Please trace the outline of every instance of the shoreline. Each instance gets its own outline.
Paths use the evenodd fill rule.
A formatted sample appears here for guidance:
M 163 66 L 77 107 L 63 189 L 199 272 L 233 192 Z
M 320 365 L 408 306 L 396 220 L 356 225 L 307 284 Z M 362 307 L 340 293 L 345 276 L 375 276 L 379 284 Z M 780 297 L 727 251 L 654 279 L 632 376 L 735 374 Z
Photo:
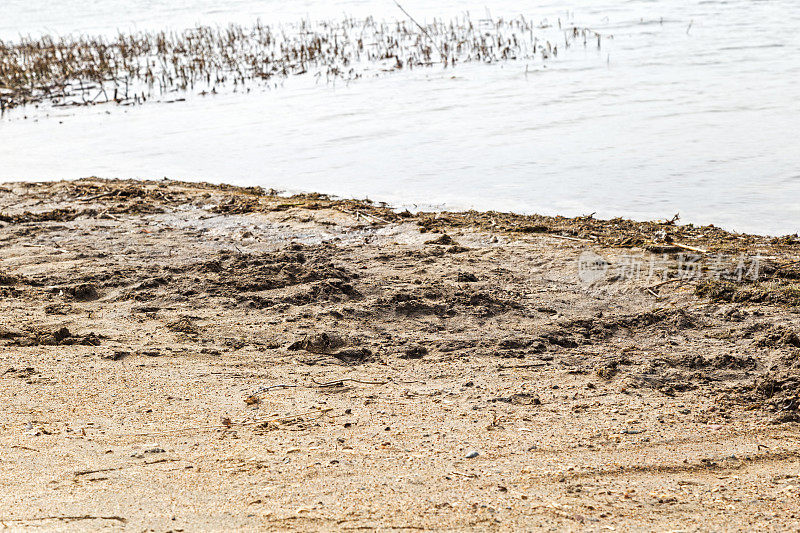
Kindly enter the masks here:
M 684 234 L 690 240 L 707 243 L 731 242 L 744 240 L 748 244 L 764 245 L 771 244 L 800 244 L 800 234 L 764 234 L 734 231 L 713 224 L 680 223 L 679 214 L 671 219 L 638 220 L 618 216 L 607 218 L 596 218 L 592 215 L 567 216 L 563 215 L 523 214 L 513 211 L 500 211 L 492 209 L 439 209 L 435 210 L 419 209 L 402 216 L 399 208 L 395 208 L 388 202 L 367 199 L 363 200 L 319 192 L 292 192 L 258 186 L 244 186 L 203 181 L 142 178 L 109 178 L 86 177 L 81 178 L 13 181 L 0 182 L 0 187 L 19 186 L 37 186 L 97 183 L 124 186 L 158 187 L 166 185 L 230 193 L 235 202 L 243 202 L 236 209 L 241 212 L 257 212 L 257 203 L 245 201 L 240 198 L 262 198 L 266 200 L 283 200 L 296 202 L 298 207 L 305 203 L 329 206 L 350 206 L 382 213 L 387 221 L 414 220 L 446 215 L 454 217 L 453 221 L 447 221 L 459 226 L 481 228 L 500 226 L 501 230 L 510 233 L 562 233 L 573 236 L 582 234 L 588 239 L 596 239 L 596 243 L 616 246 L 657 245 L 664 239 L 656 234 L 662 229 L 667 230 L 671 237 Z M 612 240 L 603 241 L 601 237 L 616 230 L 624 231 L 636 231 L 637 235 L 632 243 Z
M 522 206 L 519 210 L 474 206 L 466 201 L 442 202 L 418 205 L 396 197 L 388 198 L 384 197 L 360 199 L 356 196 L 308 189 L 298 189 L 240 185 L 217 181 L 141 177 L 123 178 L 106 178 L 94 176 L 80 176 L 65 178 L 32 177 L 0 181 L 0 187 L 16 184 L 78 183 L 88 181 L 99 181 L 113 183 L 145 184 L 156 185 L 163 183 L 214 190 L 218 189 L 241 195 L 290 200 L 300 202 L 310 199 L 322 200 L 332 205 L 344 204 L 362 207 L 381 208 L 381 212 L 398 214 L 407 210 L 412 216 L 455 215 L 459 224 L 477 227 L 484 225 L 478 222 L 480 218 L 497 217 L 506 224 L 506 229 L 511 233 L 524 233 L 527 226 L 534 234 L 536 226 L 545 224 L 544 232 L 573 234 L 579 226 L 590 239 L 599 236 L 591 234 L 594 229 L 603 233 L 618 227 L 641 228 L 640 241 L 645 244 L 655 244 L 662 239 L 655 235 L 660 227 L 669 226 L 690 230 L 688 238 L 695 239 L 708 231 L 746 238 L 751 242 L 766 240 L 772 242 L 784 241 L 789 244 L 800 241 L 800 233 L 740 231 L 724 225 L 718 225 L 711 217 L 707 223 L 696 222 L 684 222 L 680 212 L 670 218 L 650 218 L 646 215 L 622 215 L 614 214 L 596 217 L 596 212 L 586 215 L 578 214 L 570 215 L 557 212 L 533 211 Z M 646 242 L 648 238 L 655 242 Z
M 793 503 L 800 491 L 800 239 L 733 234 L 715 227 L 484 212 L 399 213 L 383 205 L 311 194 L 284 197 L 260 189 L 186 182 L 87 180 L 0 184 L 0 298 L 6 311 L 0 323 L 0 397 L 8 410 L 0 442 L 8 452 L 0 463 L 0 521 L 20 527 L 199 529 L 521 529 L 798 528 L 800 520 Z M 726 257 L 725 274 L 713 269 L 717 257 Z M 747 268 L 735 276 L 739 257 Z

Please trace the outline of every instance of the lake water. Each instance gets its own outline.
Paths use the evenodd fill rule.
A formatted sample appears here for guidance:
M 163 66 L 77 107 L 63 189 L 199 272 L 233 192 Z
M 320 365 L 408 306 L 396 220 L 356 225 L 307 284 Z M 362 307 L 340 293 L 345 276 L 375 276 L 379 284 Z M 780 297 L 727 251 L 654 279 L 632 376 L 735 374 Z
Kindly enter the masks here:
M 754 0 L 700 1 L 604 0 L 517 2 L 498 0 L 472 2 L 405 0 L 402 6 L 418 20 L 458 17 L 468 10 L 472 18 L 525 15 L 528 19 L 549 21 L 553 27 L 541 31 L 557 41 L 559 17 L 607 34 L 602 45 L 565 49 L 545 64 L 538 60 L 416 69 L 330 85 L 303 76 L 289 79 L 279 87 L 244 94 L 194 95 L 179 103 L 148 103 L 139 107 L 20 108 L 0 118 L 0 181 L 73 178 L 86 176 L 189 179 L 319 192 L 385 201 L 401 207 L 464 209 L 469 208 L 571 215 L 594 213 L 599 217 L 668 218 L 680 212 L 682 222 L 711 223 L 738 231 L 779 234 L 800 232 L 800 9 L 795 0 Z M 190 27 L 196 23 L 288 23 L 300 20 L 374 16 L 386 20 L 406 18 L 392 1 L 184 0 L 180 1 L 110 0 L 79 1 L 1 0 L 0 39 L 15 41 L 21 35 L 82 33 L 109 34 L 120 31 Z

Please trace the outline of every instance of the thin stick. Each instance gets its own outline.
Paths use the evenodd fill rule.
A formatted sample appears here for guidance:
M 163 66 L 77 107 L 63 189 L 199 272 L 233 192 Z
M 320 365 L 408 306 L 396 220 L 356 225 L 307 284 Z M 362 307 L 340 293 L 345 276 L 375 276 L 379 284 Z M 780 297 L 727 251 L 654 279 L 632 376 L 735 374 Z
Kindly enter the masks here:
M 264 392 L 267 392 L 273 389 L 288 388 L 296 388 L 301 385 L 281 384 L 275 385 L 264 387 L 253 393 L 252 397 L 253 396 L 260 394 Z
M 388 381 L 368 381 L 351 378 L 344 378 L 327 382 L 318 382 L 311 377 L 311 381 L 315 384 L 313 386 L 298 384 L 278 384 L 261 388 L 253 393 L 251 397 L 257 396 L 263 393 L 268 392 L 274 389 L 289 388 L 296 388 L 300 387 L 309 388 L 320 388 L 333 387 L 342 385 L 347 381 L 355 383 L 373 385 L 384 385 L 388 383 Z
M 386 224 L 390 224 L 390 222 L 377 216 L 365 213 L 358 211 L 353 212 L 337 206 L 335 209 L 339 211 L 350 215 L 355 216 L 356 220 L 362 217 L 370 219 L 374 219 L 373 222 L 377 221 Z
M 456 471 L 452 471 L 451 473 L 452 475 L 456 475 L 468 478 L 472 478 L 474 479 L 478 477 L 476 474 L 469 474 Z
M 95 473 L 100 473 L 114 471 L 121 469 L 125 467 L 111 467 L 109 468 L 95 469 L 87 470 L 83 470 L 74 472 L 74 476 L 80 476 L 87 475 Z
M 176 458 L 167 458 L 163 459 L 147 462 L 130 464 L 117 467 L 102 468 L 100 469 L 83 470 L 74 472 L 75 477 L 97 473 L 101 473 L 122 470 L 122 469 L 133 468 L 139 466 L 146 466 L 168 462 L 174 462 L 181 461 L 184 459 Z
M 591 240 L 573 237 L 560 235 L 556 234 L 547 234 L 548 237 L 552 237 L 554 238 L 568 240 L 578 242 L 593 243 L 596 241 L 591 241 Z
M 446 57 L 442 50 L 439 46 L 433 39 L 424 27 L 417 22 L 396 0 L 393 1 L 401 11 L 423 32 L 437 49 L 439 52 L 441 57 L 446 65 Z
M 83 201 L 91 201 L 106 197 L 113 196 L 117 194 L 117 191 L 113 191 L 109 192 L 103 193 L 88 197 L 78 198 L 78 200 Z
M 328 382 L 322 383 L 318 382 L 312 378 L 311 381 L 315 384 L 320 387 L 326 387 L 337 386 L 347 381 L 362 384 L 380 385 L 384 385 L 388 383 L 388 381 L 368 381 L 360 380 L 352 378 L 345 378 Z
M 667 280 L 666 280 L 650 286 L 644 287 L 644 289 L 654 289 L 673 282 L 686 282 L 687 280 L 679 278 L 675 278 Z
M 575 242 L 579 242 L 597 244 L 596 241 L 585 239 L 574 237 L 548 233 L 543 233 L 539 235 L 542 237 L 549 237 L 551 238 L 567 240 Z
M 502 364 L 498 365 L 498 370 L 513 369 L 518 369 L 535 368 L 543 366 L 547 366 L 548 363 L 545 361 L 541 361 L 539 362 L 526 364 L 514 365 L 504 365 Z
M 317 409 L 283 417 L 245 422 L 234 422 L 230 425 L 247 426 L 293 420 L 315 414 L 325 414 L 333 410 L 331 407 L 324 409 Z M 111 437 L 115 437 L 136 436 L 136 437 L 164 435 L 189 431 L 196 431 L 212 429 L 229 428 L 225 425 L 214 424 L 212 425 L 189 427 L 172 430 L 167 430 L 158 432 L 146 433 L 135 433 L 111 435 Z
M 696 252 L 705 254 L 709 252 L 708 251 L 703 249 L 691 246 L 678 243 L 672 243 L 674 246 L 691 251 L 695 251 Z
M 377 216 L 371 214 L 363 213 L 357 211 L 357 213 L 359 213 L 363 216 L 377 220 L 377 221 L 385 224 L 389 224 L 390 222 Z
M 127 519 L 117 516 L 98 516 L 85 515 L 81 516 L 50 516 L 29 518 L 11 519 L 0 519 L 0 522 L 27 522 L 40 521 L 55 520 L 66 521 L 89 520 L 111 520 L 126 523 Z

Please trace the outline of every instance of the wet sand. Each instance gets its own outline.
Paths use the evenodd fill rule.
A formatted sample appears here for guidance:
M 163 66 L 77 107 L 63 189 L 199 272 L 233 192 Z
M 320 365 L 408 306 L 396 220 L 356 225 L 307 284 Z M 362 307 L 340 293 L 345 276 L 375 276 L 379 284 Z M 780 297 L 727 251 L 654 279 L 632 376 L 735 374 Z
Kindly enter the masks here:
M 250 530 L 519 530 L 783 530 L 800 528 L 800 288 L 800 239 L 735 235 L 713 227 L 483 213 L 397 213 L 384 206 L 317 195 L 282 197 L 271 191 L 187 183 L 84 180 L 36 184 L 15 183 L 0 185 L 0 395 L 5 412 L 0 439 L 0 524 L 12 529 Z M 681 255 L 698 253 L 708 265 L 713 257 L 759 257 L 758 272 L 739 280 L 717 280 L 708 271 L 692 278 L 681 271 Z M 665 266 L 657 279 L 622 266 L 656 258 Z

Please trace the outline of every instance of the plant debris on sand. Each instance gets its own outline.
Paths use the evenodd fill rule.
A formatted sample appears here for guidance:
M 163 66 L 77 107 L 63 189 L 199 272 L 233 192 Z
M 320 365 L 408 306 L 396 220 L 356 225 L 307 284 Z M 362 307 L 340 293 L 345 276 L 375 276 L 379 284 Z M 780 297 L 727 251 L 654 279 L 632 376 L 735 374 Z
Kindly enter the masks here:
M 314 194 L 287 196 L 261 189 L 167 181 L 86 181 L 6 184 L 0 191 L 0 351 L 0 397 L 5 409 L 0 466 L 0 522 L 22 527 L 104 527 L 113 522 L 143 529 L 185 530 L 340 529 L 797 529 L 800 525 L 796 505 L 800 492 L 800 317 L 796 296 L 800 247 L 796 237 L 769 238 L 678 224 L 676 219 L 651 222 L 515 215 L 495 212 L 398 213 L 386 205 Z M 632 259 L 663 270 L 632 269 Z M 720 269 L 720 258 L 734 258 L 732 270 Z

